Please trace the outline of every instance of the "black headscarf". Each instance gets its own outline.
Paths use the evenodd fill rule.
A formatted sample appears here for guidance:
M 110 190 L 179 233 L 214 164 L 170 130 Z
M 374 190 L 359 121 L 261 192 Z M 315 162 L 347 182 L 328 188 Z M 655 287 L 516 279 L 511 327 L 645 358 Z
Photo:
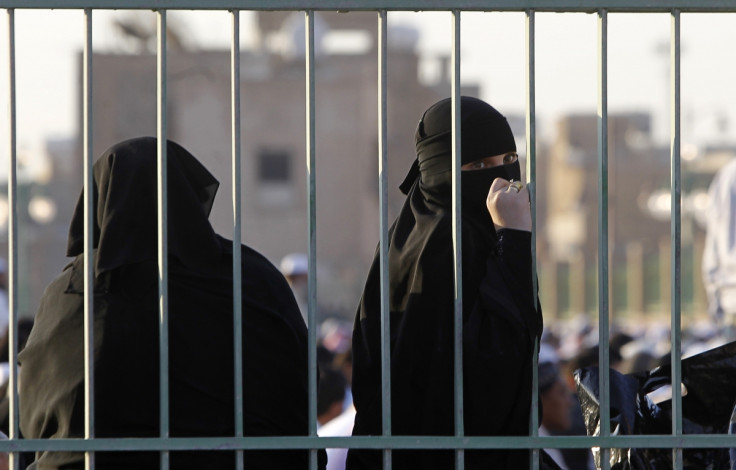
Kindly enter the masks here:
M 110 148 L 95 162 L 93 195 L 95 211 L 93 234 L 93 246 L 96 250 L 94 274 L 98 275 L 121 266 L 157 259 L 157 178 L 157 140 L 151 136 L 123 141 Z M 205 272 L 220 255 L 220 245 L 208 219 L 219 183 L 197 159 L 175 142 L 169 141 L 167 145 L 168 241 L 168 252 L 190 268 Z M 84 252 L 84 201 L 81 194 L 71 222 L 66 256 L 76 256 Z
M 137 138 L 110 147 L 94 165 L 94 253 L 95 421 L 96 437 L 150 437 L 159 436 L 159 296 L 157 284 L 156 138 Z M 219 182 L 187 151 L 173 142 L 167 142 L 168 191 L 169 397 L 170 433 L 172 437 L 231 436 L 235 435 L 233 314 L 233 267 L 232 242 L 215 234 L 207 218 Z M 242 333 L 243 416 L 245 436 L 292 436 L 308 434 L 307 330 L 289 286 L 278 270 L 264 256 L 241 244 Z M 83 209 L 79 205 L 71 223 L 68 254 L 76 258 L 45 290 L 27 346 L 19 356 L 22 380 L 20 415 L 22 432 L 26 438 L 79 438 L 84 436 L 84 303 Z M 309 450 L 252 451 L 244 452 L 247 469 L 309 468 Z M 235 453 L 225 451 L 172 451 L 171 466 L 179 469 L 232 468 Z M 158 469 L 159 459 L 157 452 L 97 452 L 97 469 Z M 40 468 L 84 468 L 83 452 L 39 452 L 36 465 Z M 321 449 L 318 468 L 324 468 L 326 455 Z
M 451 100 L 445 99 L 430 107 L 423 115 L 416 132 L 417 158 L 400 189 L 409 195 L 390 231 L 388 249 L 391 335 L 392 431 L 393 435 L 453 435 L 454 255 L 452 239 Z M 488 380 L 500 380 L 504 368 L 518 369 L 531 358 L 530 338 L 536 334 L 539 322 L 524 317 L 535 315 L 529 265 L 521 287 L 512 282 L 495 258 L 496 232 L 484 202 L 494 178 L 519 179 L 520 165 L 516 162 L 484 170 L 464 171 L 461 175 L 463 300 L 466 435 L 528 434 L 528 403 L 514 404 L 518 396 L 515 383 L 509 390 L 497 391 L 488 384 Z M 381 383 L 380 346 L 381 328 L 380 261 L 377 252 L 369 273 L 356 317 L 353 338 L 354 375 L 352 389 L 357 412 L 354 435 L 381 434 Z M 474 98 L 461 97 L 462 164 L 516 150 L 513 134 L 505 118 L 487 103 Z M 404 469 L 429 469 L 452 468 L 452 452 L 393 451 L 394 466 Z M 350 449 L 348 461 L 349 470 L 380 468 L 380 453 L 368 450 Z M 481 468 L 506 468 L 506 460 L 469 453 L 467 463 L 473 469 L 473 462 L 495 462 L 498 466 Z M 508 345 L 506 360 L 497 361 L 499 351 Z M 530 295 L 516 296 L 516 289 Z M 519 313 L 518 299 L 526 313 Z M 490 367 L 485 357 L 492 357 Z
M 417 157 L 401 187 L 402 192 L 407 195 L 420 174 L 420 188 L 426 199 L 448 208 L 451 204 L 452 186 L 452 140 L 451 99 L 444 99 L 427 109 L 417 127 L 415 138 Z M 461 165 L 487 157 L 517 151 L 513 134 L 505 117 L 487 103 L 473 97 L 462 97 L 460 122 L 461 132 Z M 497 177 L 520 180 L 520 170 L 518 162 L 511 165 L 504 165 L 484 170 L 464 171 L 461 175 L 462 199 L 463 209 L 475 212 L 474 216 L 484 218 L 488 213 L 485 207 L 485 200 L 493 180 Z

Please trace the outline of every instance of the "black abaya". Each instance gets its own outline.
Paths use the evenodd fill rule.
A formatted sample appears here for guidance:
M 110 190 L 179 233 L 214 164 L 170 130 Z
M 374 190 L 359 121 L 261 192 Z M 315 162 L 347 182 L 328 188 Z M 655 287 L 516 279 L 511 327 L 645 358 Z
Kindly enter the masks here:
M 389 256 L 390 361 L 392 385 L 391 431 L 393 435 L 454 435 L 454 264 L 452 231 L 449 99 L 428 109 L 417 131 L 418 158 L 404 186 L 409 195 L 389 234 Z M 531 403 L 533 343 L 541 332 L 542 322 L 532 282 L 531 233 L 515 230 L 495 231 L 484 202 L 494 177 L 519 179 L 519 163 L 483 170 L 462 172 L 463 352 L 465 435 L 474 436 L 529 435 L 529 415 Z M 381 384 L 380 339 L 381 333 L 380 264 L 377 254 L 368 276 L 356 318 L 353 337 L 353 396 L 357 412 L 353 435 L 381 435 Z M 482 101 L 464 97 L 461 104 L 462 146 L 463 163 L 516 150 L 505 118 Z M 527 451 L 475 450 L 466 452 L 466 469 L 520 469 L 528 466 L 529 455 Z M 393 450 L 393 469 L 454 469 L 453 451 L 413 450 Z M 353 449 L 349 450 L 348 470 L 382 468 L 381 451 Z
M 159 345 L 155 191 L 156 139 L 142 137 L 113 146 L 95 163 L 95 292 L 94 299 L 95 371 L 95 437 L 155 437 L 159 435 Z M 234 436 L 234 413 L 233 285 L 232 243 L 214 233 L 207 219 L 218 182 L 185 149 L 170 141 L 167 146 L 169 193 L 169 399 L 170 433 L 171 437 Z M 246 436 L 306 435 L 308 431 L 307 380 L 307 331 L 289 286 L 275 267 L 256 251 L 242 245 L 242 254 L 244 426 Z M 21 365 L 21 428 L 25 438 L 71 438 L 84 436 L 83 297 L 82 208 L 80 204 L 71 226 L 68 254 L 76 258 L 45 291 L 30 338 L 19 358 Z M 246 469 L 308 468 L 308 451 L 245 451 Z M 171 453 L 171 469 L 234 468 L 233 451 L 184 451 Z M 160 466 L 157 452 L 97 452 L 97 469 L 154 469 Z M 84 454 L 77 452 L 39 452 L 34 466 L 38 469 L 84 468 Z M 325 456 L 320 451 L 320 468 L 324 468 Z

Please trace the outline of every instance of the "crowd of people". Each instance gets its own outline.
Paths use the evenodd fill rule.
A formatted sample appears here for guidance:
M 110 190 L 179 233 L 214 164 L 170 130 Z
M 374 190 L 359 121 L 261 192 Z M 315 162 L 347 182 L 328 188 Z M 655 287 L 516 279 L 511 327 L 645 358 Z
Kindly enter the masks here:
M 284 258 L 279 269 L 252 248 L 240 244 L 241 284 L 234 288 L 233 261 L 236 245 L 214 232 L 208 218 L 219 183 L 193 155 L 172 140 L 167 143 L 168 194 L 166 280 L 168 421 L 163 429 L 160 406 L 159 284 L 156 138 L 137 138 L 112 145 L 94 164 L 92 253 L 85 253 L 85 199 L 81 196 L 70 225 L 67 255 L 73 260 L 46 289 L 19 357 L 20 430 L 25 439 L 84 438 L 85 428 L 84 322 L 85 258 L 93 265 L 95 437 L 102 438 L 232 436 L 236 429 L 235 356 L 242 358 L 244 431 L 246 436 L 303 436 L 309 434 L 306 304 L 307 258 L 296 253 Z M 531 254 L 532 226 L 529 191 L 522 181 L 514 137 L 505 116 L 486 102 L 462 96 L 456 122 L 462 133 L 459 176 L 453 172 L 453 99 L 442 100 L 429 107 L 419 120 L 415 136 L 416 154 L 401 188 L 407 199 L 388 233 L 388 313 L 383 311 L 381 262 L 378 249 L 352 322 L 331 319 L 319 326 L 317 422 L 319 436 L 373 436 L 382 434 L 382 317 L 390 318 L 391 432 L 394 436 L 450 436 L 455 434 L 455 351 L 462 350 L 464 435 L 469 436 L 529 436 L 534 366 L 538 362 L 539 435 L 585 434 L 572 371 L 598 363 L 596 327 L 588 322 L 545 323 L 535 287 Z M 653 342 L 650 330 L 613 330 L 609 347 L 612 367 L 627 372 L 653 368 L 668 348 L 664 329 Z M 318 449 L 318 469 L 374 470 L 384 467 L 380 449 Z M 465 469 L 516 470 L 529 467 L 529 452 L 524 449 L 472 449 L 465 452 Z M 245 466 L 250 469 L 308 469 L 309 450 L 245 450 Z M 393 450 L 393 469 L 453 469 L 455 454 L 449 449 Z M 234 451 L 171 451 L 170 462 L 173 469 L 233 468 Z M 22 456 L 21 469 L 84 469 L 83 451 L 41 451 Z M 158 452 L 96 452 L 96 469 L 158 469 Z M 593 469 L 589 449 L 541 449 L 539 469 Z M 233 289 L 242 297 L 242 350 L 234 351 Z M 702 332 L 685 337 L 690 352 L 711 346 L 722 338 Z M 456 344 L 454 312 L 461 307 L 463 344 Z M 462 284 L 458 284 L 454 271 L 456 254 L 462 256 Z M 463 241 L 456 252 L 454 233 Z M 455 203 L 455 181 L 462 183 Z
M 539 436 L 587 435 L 574 377 L 575 370 L 597 365 L 599 360 L 599 332 L 595 320 L 588 315 L 582 315 L 546 322 L 538 359 L 539 400 L 542 404 L 542 412 L 539 416 Z M 610 332 L 609 347 L 610 368 L 624 374 L 650 371 L 669 360 L 671 338 L 669 324 L 665 321 L 644 323 L 638 322 L 615 324 Z M 351 436 L 355 411 L 351 399 L 351 367 L 344 367 L 351 355 L 352 322 L 342 319 L 331 318 L 321 323 L 318 332 L 320 370 L 342 371 L 344 378 L 338 380 L 345 386 L 345 400 L 339 400 L 342 404 L 342 413 L 329 421 L 320 423 L 318 434 L 322 436 Z M 713 322 L 703 321 L 687 326 L 681 332 L 683 359 L 724 344 L 730 340 Z M 587 449 L 557 449 L 547 448 L 546 452 L 561 468 L 569 470 L 591 470 L 595 468 L 591 451 Z M 347 449 L 328 449 L 328 470 L 344 469 Z M 339 399 L 319 398 L 321 404 L 332 403 L 336 406 Z

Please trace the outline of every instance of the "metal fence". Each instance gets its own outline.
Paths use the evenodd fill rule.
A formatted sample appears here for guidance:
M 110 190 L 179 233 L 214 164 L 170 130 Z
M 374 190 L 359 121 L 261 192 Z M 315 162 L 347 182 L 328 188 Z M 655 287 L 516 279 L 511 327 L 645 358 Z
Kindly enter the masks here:
M 672 448 L 675 468 L 682 468 L 682 448 L 736 447 L 735 435 L 683 435 L 681 388 L 673 386 L 671 434 L 650 436 L 612 436 L 609 427 L 603 426 L 599 437 L 539 437 L 537 418 L 533 412 L 529 437 L 467 437 L 463 435 L 462 367 L 455 367 L 455 436 L 391 436 L 389 352 L 387 233 L 388 229 L 386 123 L 387 11 L 448 10 L 452 15 L 452 95 L 457 116 L 460 92 L 460 38 L 462 13 L 466 11 L 516 11 L 526 13 L 526 118 L 527 174 L 534 201 L 536 157 L 535 76 L 535 13 L 540 12 L 587 12 L 598 16 L 598 177 L 599 189 L 598 222 L 598 283 L 599 345 L 609 344 L 608 165 L 607 131 L 608 109 L 608 13 L 631 12 L 659 12 L 671 16 L 670 64 L 671 74 L 670 94 L 671 224 L 671 356 L 673 384 L 681 382 L 680 349 L 681 322 L 680 293 L 681 262 L 680 205 L 680 17 L 682 12 L 736 12 L 734 0 L 690 0 L 666 1 L 612 0 L 593 2 L 570 0 L 447 0 L 441 1 L 397 0 L 119 0 L 0 0 L 8 22 L 8 63 L 3 65 L 9 75 L 9 118 L 9 171 L 8 198 L 11 209 L 9 218 L 10 378 L 10 440 L 0 442 L 0 451 L 11 451 L 11 468 L 17 468 L 16 452 L 44 450 L 85 451 L 90 468 L 94 466 L 94 452 L 113 450 L 160 450 L 163 469 L 168 467 L 168 452 L 195 448 L 239 451 L 238 468 L 243 467 L 242 450 L 256 449 L 311 448 L 311 466 L 316 469 L 317 449 L 340 447 L 384 449 L 386 468 L 390 468 L 390 454 L 393 449 L 455 449 L 458 469 L 464 468 L 463 453 L 466 449 L 493 448 L 530 449 L 532 466 L 536 468 L 539 448 L 601 448 L 604 469 L 609 467 L 607 456 L 610 448 Z M 91 313 L 92 309 L 92 268 L 89 257 L 85 259 L 86 432 L 85 439 L 21 440 L 18 433 L 17 302 L 18 256 L 17 186 L 15 9 L 83 9 L 86 23 L 83 63 L 83 131 L 86 238 L 85 251 L 91 252 L 92 154 L 92 20 L 95 10 L 126 9 L 154 9 L 158 18 L 157 57 L 159 168 L 165 168 L 167 127 L 166 36 L 167 10 L 229 10 L 232 21 L 231 76 L 232 167 L 234 212 L 233 240 L 241 240 L 240 193 L 240 12 L 251 10 L 304 10 L 306 37 L 306 115 L 305 119 L 308 190 L 308 259 L 316 260 L 315 185 L 314 12 L 322 10 L 352 10 L 375 11 L 379 42 L 378 47 L 378 173 L 380 220 L 383 326 L 382 338 L 383 436 L 370 437 L 316 437 L 316 263 L 309 262 L 309 435 L 297 437 L 244 437 L 242 414 L 243 377 L 236 373 L 236 436 L 218 438 L 169 438 L 168 393 L 168 348 L 166 172 L 158 172 L 160 328 L 161 438 L 95 439 Z M 455 334 L 455 365 L 462 365 L 462 300 L 459 288 L 456 295 Z M 609 369 L 601 367 L 601 423 L 609 422 Z M 235 351 L 241 350 L 241 311 L 235 308 Z M 453 157 L 455 182 L 459 183 L 460 144 L 455 140 Z M 609 364 L 609 348 L 601 347 L 599 363 Z M 234 243 L 234 264 L 240 266 L 240 244 Z M 454 239 L 458 239 L 459 218 L 456 210 Z M 240 288 L 235 288 L 235 305 L 240 306 Z M 460 247 L 456 244 L 457 268 L 460 263 Z M 236 371 L 240 370 L 241 358 L 236 356 Z M 461 188 L 455 184 L 455 201 Z M 239 268 L 234 284 L 239 285 Z M 538 405 L 535 391 L 533 409 Z

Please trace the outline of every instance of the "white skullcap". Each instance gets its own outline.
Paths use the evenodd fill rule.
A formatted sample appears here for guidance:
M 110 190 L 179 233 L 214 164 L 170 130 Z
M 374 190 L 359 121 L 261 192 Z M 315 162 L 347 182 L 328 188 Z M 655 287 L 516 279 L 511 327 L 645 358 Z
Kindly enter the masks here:
M 292 253 L 282 258 L 280 265 L 280 270 L 284 276 L 303 275 L 308 274 L 308 258 L 306 254 L 302 253 Z

